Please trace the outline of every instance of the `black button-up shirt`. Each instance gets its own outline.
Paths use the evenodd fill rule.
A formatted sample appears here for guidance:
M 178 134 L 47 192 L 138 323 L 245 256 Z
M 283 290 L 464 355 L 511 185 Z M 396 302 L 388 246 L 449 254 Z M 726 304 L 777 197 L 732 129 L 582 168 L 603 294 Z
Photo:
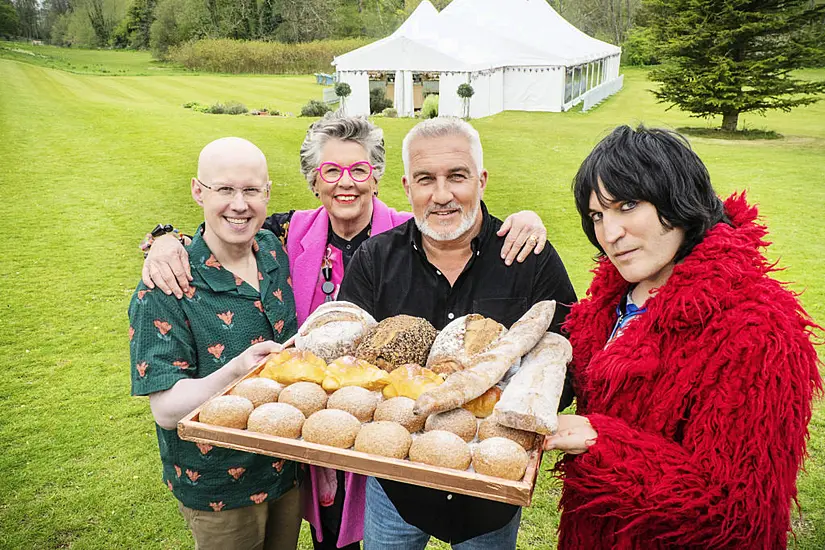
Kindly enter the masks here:
M 549 243 L 540 255 L 530 254 L 524 262 L 506 266 L 500 254 L 504 239 L 495 235 L 503 222 L 489 215 L 482 202 L 483 223 L 480 233 L 471 243 L 473 255 L 453 286 L 427 258 L 421 243 L 422 236 L 413 219 L 394 229 L 371 238 L 361 245 L 347 268 L 338 299 L 355 303 L 379 320 L 400 314 L 426 318 L 439 330 L 455 318 L 471 313 L 477 313 L 492 318 L 509 327 L 534 304 L 543 300 L 557 300 L 557 307 L 551 330 L 557 332 L 576 296 L 561 259 Z M 517 511 L 517 506 L 386 480 L 378 480 L 405 521 L 446 542 L 457 543 L 501 528 L 511 520 Z M 572 403 L 572 388 L 567 379 L 561 409 Z

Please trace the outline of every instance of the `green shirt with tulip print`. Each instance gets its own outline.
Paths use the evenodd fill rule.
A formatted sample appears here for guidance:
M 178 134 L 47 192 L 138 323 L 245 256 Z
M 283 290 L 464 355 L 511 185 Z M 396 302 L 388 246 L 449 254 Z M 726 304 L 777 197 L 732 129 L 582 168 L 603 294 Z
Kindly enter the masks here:
M 258 231 L 253 246 L 257 262 L 260 292 L 220 265 L 202 238 L 203 224 L 188 249 L 193 280 L 188 293 L 180 300 L 139 284 L 129 305 L 132 395 L 143 396 L 170 389 L 177 381 L 187 378 L 203 378 L 219 369 L 251 345 L 269 339 L 282 343 L 297 331 L 294 299 L 286 254 L 277 238 L 269 231 Z M 219 511 L 251 505 L 278 498 L 297 484 L 298 467 L 294 462 L 180 440 L 175 430 L 166 430 L 156 425 L 163 470 L 163 481 L 181 503 L 191 509 Z

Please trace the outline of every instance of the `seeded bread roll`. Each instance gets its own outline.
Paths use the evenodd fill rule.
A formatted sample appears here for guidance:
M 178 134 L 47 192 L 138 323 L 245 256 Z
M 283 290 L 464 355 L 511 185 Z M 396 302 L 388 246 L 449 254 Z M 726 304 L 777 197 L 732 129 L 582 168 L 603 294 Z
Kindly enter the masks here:
M 411 433 L 417 432 L 423 429 L 426 420 L 426 416 L 421 416 L 413 414 L 413 407 L 415 402 L 411 399 L 406 397 L 395 397 L 380 403 L 377 407 L 374 414 L 374 420 L 379 421 L 384 420 L 396 422 L 402 425 Z
M 390 372 L 399 366 L 409 363 L 423 365 L 426 361 L 437 332 L 430 322 L 425 319 L 406 315 L 399 315 L 382 320 L 368 332 L 356 349 L 355 356 Z
M 246 429 L 248 419 L 254 407 L 251 401 L 245 397 L 226 395 L 213 398 L 204 405 L 199 414 L 199 421 L 208 424 L 233 428 L 242 429 Z
M 494 437 L 483 441 L 476 446 L 472 454 L 472 461 L 474 469 L 477 473 L 513 480 L 521 480 L 524 476 L 528 460 L 528 454 L 518 443 L 502 437 Z
M 307 418 L 316 412 L 325 408 L 327 403 L 328 397 L 325 391 L 317 384 L 310 382 L 297 382 L 286 387 L 279 395 L 279 402 L 292 405 L 299 409 Z
M 265 403 L 258 407 L 250 414 L 247 426 L 248 430 L 281 437 L 296 439 L 300 437 L 305 418 L 302 412 L 295 407 L 286 403 Z
M 455 319 L 446 326 L 437 336 L 432 346 L 427 360 L 426 367 L 437 373 L 446 375 L 467 368 L 472 365 L 472 357 L 487 350 L 501 335 L 507 332 L 506 328 L 496 321 L 478 314 L 470 314 Z
M 255 377 L 246 379 L 237 384 L 230 392 L 231 395 L 237 395 L 249 399 L 256 408 L 265 403 L 276 402 L 284 386 L 277 382 L 268 378 Z
M 305 441 L 343 448 L 350 448 L 354 443 L 361 427 L 361 423 L 352 415 L 344 411 L 335 409 L 326 409 L 315 412 L 305 421 L 302 430 L 302 436 Z
M 468 410 L 462 408 L 458 408 L 453 410 L 440 413 L 429 416 L 425 423 L 425 431 L 428 432 L 435 430 L 444 430 L 454 433 L 460 437 L 466 442 L 470 442 L 475 438 L 477 430 L 477 421 L 475 416 Z
M 440 430 L 434 430 L 418 436 L 414 440 L 409 451 L 409 457 L 411 461 L 437 466 L 461 470 L 465 470 L 469 467 L 471 460 L 471 453 L 468 444 L 454 433 Z
M 405 427 L 395 422 L 385 421 L 376 421 L 362 426 L 355 441 L 355 450 L 393 458 L 405 459 L 412 443 L 412 437 Z
M 536 433 L 515 429 L 498 424 L 493 418 L 488 417 L 479 423 L 478 434 L 478 439 L 481 441 L 491 438 L 498 437 L 503 437 L 511 440 L 522 446 L 525 450 L 529 451 L 535 446 L 536 438 Z
M 366 312 L 354 304 L 343 301 L 335 301 L 322 304 L 310 315 L 299 329 L 295 337 L 295 345 L 298 349 L 311 351 L 316 355 L 329 362 L 343 355 L 351 355 L 360 341 L 370 328 L 377 324 L 375 319 Z
M 334 392 L 329 398 L 327 405 L 327 409 L 339 409 L 348 412 L 357 418 L 361 422 L 368 422 L 373 419 L 373 415 L 378 404 L 382 398 L 380 392 L 370 391 L 362 387 L 356 386 L 346 386 Z

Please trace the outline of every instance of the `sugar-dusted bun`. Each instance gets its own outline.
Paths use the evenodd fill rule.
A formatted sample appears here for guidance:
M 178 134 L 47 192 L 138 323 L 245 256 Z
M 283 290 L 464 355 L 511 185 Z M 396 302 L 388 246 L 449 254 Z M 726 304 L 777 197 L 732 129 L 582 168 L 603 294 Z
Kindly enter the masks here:
M 298 382 L 288 386 L 281 391 L 278 401 L 282 403 L 286 403 L 294 406 L 302 412 L 307 418 L 314 413 L 325 408 L 327 403 L 328 397 L 325 391 L 317 384 L 310 382 Z
M 471 366 L 473 356 L 485 351 L 503 334 L 507 332 L 506 328 L 494 320 L 478 314 L 471 314 L 454 319 L 438 334 L 429 353 L 426 364 L 427 368 L 437 373 L 447 375 Z
M 465 470 L 469 467 L 471 460 L 471 453 L 467 443 L 454 433 L 441 430 L 434 430 L 418 436 L 414 439 L 409 451 L 409 457 L 411 461 L 424 463 L 430 465 Z
M 374 392 L 358 386 L 345 386 L 332 394 L 329 398 L 327 404 L 327 409 L 339 409 L 348 412 L 357 418 L 361 422 L 368 422 L 373 419 L 373 415 L 378 404 L 381 400 L 381 396 L 380 392 Z
M 435 430 L 444 430 L 454 433 L 460 437 L 466 442 L 470 442 L 475 438 L 477 430 L 477 421 L 475 416 L 468 410 L 462 408 L 459 408 L 448 411 L 432 415 L 427 418 L 425 424 L 425 431 L 428 432 Z
M 507 427 L 499 424 L 491 417 L 483 420 L 479 423 L 478 434 L 478 439 L 481 441 L 496 437 L 503 437 L 511 440 L 522 446 L 525 450 L 529 451 L 534 447 L 536 439 L 536 434 L 534 433 Z
M 265 403 L 276 402 L 284 386 L 276 381 L 268 378 L 255 377 L 246 379 L 237 384 L 230 392 L 231 395 L 237 395 L 249 399 L 256 408 Z
M 523 478 L 528 460 L 528 454 L 519 444 L 509 439 L 501 437 L 495 437 L 484 440 L 474 448 L 472 461 L 475 472 L 482 474 L 499 477 L 511 480 L 519 480 Z
M 245 429 L 247 426 L 247 420 L 254 407 L 251 401 L 245 397 L 228 395 L 214 397 L 204 405 L 199 414 L 199 421 L 208 424 L 240 429 Z
M 396 422 L 402 425 L 411 433 L 417 432 L 423 429 L 426 420 L 426 416 L 421 416 L 413 414 L 413 408 L 415 401 L 406 397 L 395 397 L 379 403 L 375 411 L 374 420 L 379 421 L 383 420 Z
M 326 409 L 315 412 L 304 422 L 302 433 L 303 439 L 309 442 L 323 444 L 341 448 L 350 448 L 354 443 L 361 427 L 361 423 L 351 414 L 341 410 L 333 409 Z
M 353 354 L 355 348 L 368 330 L 377 323 L 371 315 L 354 304 L 343 301 L 326 302 L 320 306 L 310 315 L 299 329 L 295 338 L 295 345 L 298 349 L 311 351 L 329 363 L 340 356 Z
M 305 420 L 303 413 L 295 407 L 286 403 L 265 403 L 254 410 L 250 415 L 248 420 L 247 429 L 251 431 L 259 432 L 271 435 L 295 439 L 299 437 Z
M 405 427 L 395 422 L 387 421 L 376 421 L 362 426 L 355 441 L 355 450 L 393 458 L 405 459 L 412 443 L 412 437 Z
M 425 363 L 433 342 L 437 336 L 437 331 L 430 322 L 422 318 L 405 315 L 397 315 L 383 320 L 368 332 L 356 349 L 355 356 L 389 372 L 399 366 L 409 363 L 421 365 Z

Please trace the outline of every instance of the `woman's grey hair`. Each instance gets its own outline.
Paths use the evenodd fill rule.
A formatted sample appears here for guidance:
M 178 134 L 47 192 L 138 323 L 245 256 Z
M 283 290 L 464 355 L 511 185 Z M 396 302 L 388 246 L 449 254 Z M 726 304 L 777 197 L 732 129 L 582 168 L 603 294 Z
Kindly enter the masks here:
M 402 156 L 406 177 L 410 179 L 410 145 L 417 138 L 437 138 L 451 136 L 463 136 L 469 141 L 470 151 L 479 175 L 483 170 L 483 151 L 478 131 L 466 121 L 457 117 L 437 117 L 420 122 L 410 130 L 403 140 L 402 149 Z
M 308 183 L 309 188 L 313 191 L 313 186 L 321 160 L 321 152 L 325 144 L 331 139 L 356 142 L 366 149 L 368 159 L 374 168 L 373 173 L 376 181 L 380 181 L 385 169 L 385 151 L 382 129 L 373 124 L 364 116 L 347 116 L 337 113 L 328 113 L 322 118 L 310 126 L 300 150 L 301 171 Z

